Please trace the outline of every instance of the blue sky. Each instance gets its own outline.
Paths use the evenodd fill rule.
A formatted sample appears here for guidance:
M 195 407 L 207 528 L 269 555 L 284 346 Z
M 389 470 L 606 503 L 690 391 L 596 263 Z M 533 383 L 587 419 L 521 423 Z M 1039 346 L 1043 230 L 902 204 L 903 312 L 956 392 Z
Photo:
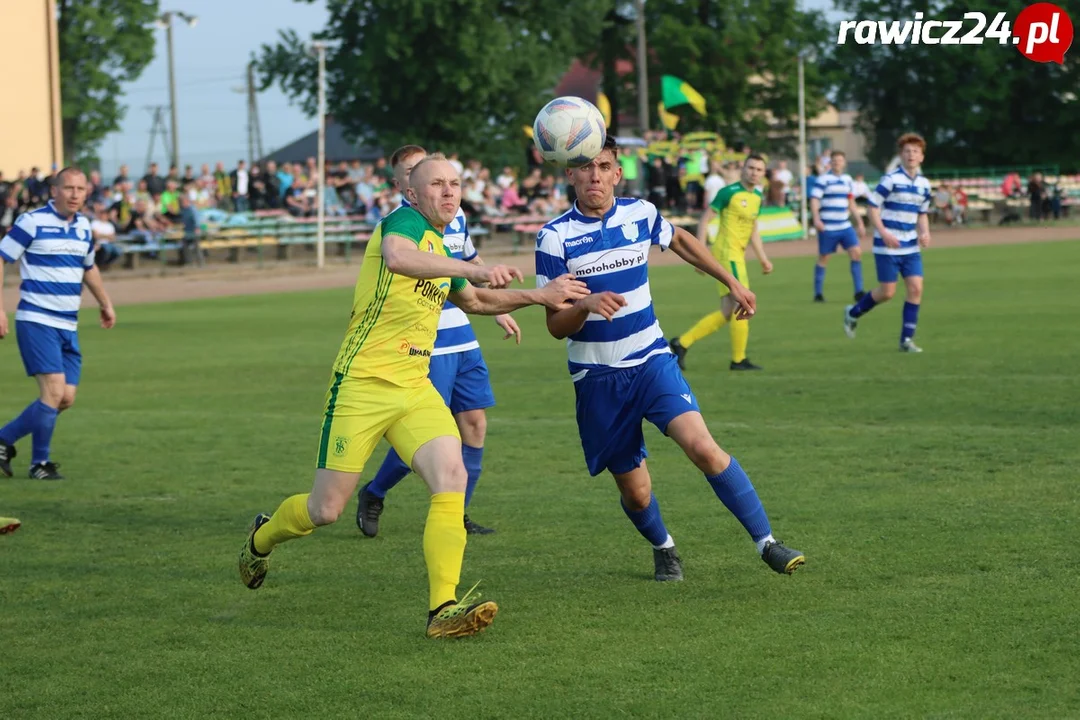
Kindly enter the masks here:
M 162 0 L 161 11 L 175 10 L 198 16 L 198 23 L 194 28 L 177 21 L 173 33 L 181 164 L 196 165 L 222 160 L 230 168 L 247 155 L 247 128 L 246 97 L 242 92 L 248 59 L 265 43 L 274 43 L 281 28 L 293 28 L 302 38 L 324 27 L 327 17 L 326 0 L 318 0 L 310 4 L 287 0 Z M 105 177 L 112 177 L 119 163 L 127 163 L 135 173 L 144 171 L 153 117 L 145 105 L 168 105 L 168 77 L 164 30 L 157 30 L 156 56 L 137 81 L 126 85 L 123 101 L 129 108 L 119 131 L 106 137 L 99 150 Z M 260 122 L 264 151 L 270 152 L 315 129 L 315 118 L 308 118 L 274 87 L 258 96 Z M 155 141 L 153 159 L 166 166 L 169 157 L 158 137 Z M 830 0 L 804 0 L 804 7 L 824 9 L 831 7 Z

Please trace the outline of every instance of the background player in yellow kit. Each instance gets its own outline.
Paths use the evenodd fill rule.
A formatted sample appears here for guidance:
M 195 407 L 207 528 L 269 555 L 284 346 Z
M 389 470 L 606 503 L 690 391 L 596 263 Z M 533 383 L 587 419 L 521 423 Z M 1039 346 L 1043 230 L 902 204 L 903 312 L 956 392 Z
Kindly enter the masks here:
M 257 515 L 240 553 L 239 568 L 242 582 L 254 590 L 262 585 L 268 569 L 268 556 L 279 543 L 309 534 L 317 527 L 335 522 L 354 493 L 363 467 L 381 438 L 385 437 L 409 466 L 425 480 L 432 494 L 423 542 L 430 587 L 427 636 L 456 637 L 475 634 L 491 623 L 498 608 L 494 602 L 471 602 L 470 592 L 458 602 L 456 593 L 466 540 L 463 518 L 467 475 L 462 459 L 459 433 L 451 412 L 428 378 L 429 363 L 441 310 L 447 298 L 469 313 L 496 315 L 534 304 L 561 310 L 589 293 L 583 284 L 566 274 L 549 290 L 495 290 L 474 288 L 468 280 L 501 289 L 522 276 L 520 269 L 499 265 L 481 266 L 451 258 L 442 243 L 443 230 L 456 216 L 460 202 L 460 180 L 454 167 L 440 155 L 432 155 L 414 166 L 406 194 L 411 206 L 393 212 L 378 225 L 369 242 L 357 282 L 350 325 L 335 362 L 320 435 L 315 479 L 311 492 L 288 497 L 272 516 Z
M 766 255 L 757 227 L 757 221 L 763 197 L 759 187 L 765 173 L 765 162 L 760 155 L 749 155 L 742 166 L 740 180 L 721 189 L 701 218 L 698 230 L 698 240 L 712 245 L 714 257 L 748 289 L 750 284 L 745 262 L 745 253 L 748 245 L 752 247 L 766 275 L 772 271 L 772 265 Z M 715 332 L 730 321 L 732 352 L 731 370 L 759 370 L 763 368 L 750 362 L 746 354 L 749 332 L 749 319 L 732 319 L 732 314 L 738 305 L 730 297 L 727 285 L 717 283 L 721 300 L 721 310 L 711 313 L 700 320 L 686 333 L 670 341 L 669 346 L 677 358 L 680 369 L 685 370 L 685 357 L 689 348 L 696 342 Z M 719 227 L 715 239 L 709 237 L 708 228 L 715 214 L 719 219 Z

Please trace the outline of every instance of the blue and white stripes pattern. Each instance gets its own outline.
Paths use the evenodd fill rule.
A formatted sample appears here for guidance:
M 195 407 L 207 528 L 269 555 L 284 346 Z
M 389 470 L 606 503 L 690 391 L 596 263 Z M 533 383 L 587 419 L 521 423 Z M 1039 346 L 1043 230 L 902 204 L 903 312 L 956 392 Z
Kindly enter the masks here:
M 652 244 L 667 249 L 675 231 L 650 202 L 629 198 L 616 198 L 614 207 L 602 219 L 583 216 L 575 205 L 571 210 L 547 224 L 538 234 L 536 256 L 537 287 L 542 287 L 559 275 L 570 272 L 586 283 L 592 293 L 611 291 L 623 296 L 628 303 L 609 321 L 597 314 L 590 314 L 581 330 L 567 338 L 569 372 L 575 382 L 592 372 L 637 366 L 653 355 L 670 351 L 654 312 L 648 279 L 648 256 Z
M 70 222 L 56 211 L 51 200 L 45 207 L 20 215 L 8 233 L 0 242 L 0 255 L 6 263 L 20 263 L 20 301 L 15 314 L 16 321 L 37 323 L 69 331 L 77 330 L 77 317 L 81 299 L 84 271 L 94 266 L 93 243 L 89 219 L 79 214 Z
M 869 199 L 870 204 L 881 209 L 882 224 L 900 241 L 900 248 L 890 248 L 885 245 L 879 234 L 875 232 L 873 250 L 875 254 L 894 255 L 906 255 L 919 252 L 916 224 L 919 215 L 929 212 L 931 189 L 929 181 L 919 172 L 913 178 L 900 166 L 883 176 Z
M 479 344 L 467 314 L 448 300 L 443 306 L 438 325 L 438 330 L 432 354 L 434 356 L 456 353 L 479 348 Z M 460 207 L 454 221 L 445 228 L 443 240 L 444 245 L 454 258 L 470 262 L 478 253 L 469 234 L 466 217 Z
M 832 232 L 844 230 L 851 228 L 849 200 L 853 195 L 853 180 L 848 174 L 836 175 L 830 172 L 818 177 L 810 196 L 819 200 L 820 204 L 819 216 L 824 226 L 825 232 Z

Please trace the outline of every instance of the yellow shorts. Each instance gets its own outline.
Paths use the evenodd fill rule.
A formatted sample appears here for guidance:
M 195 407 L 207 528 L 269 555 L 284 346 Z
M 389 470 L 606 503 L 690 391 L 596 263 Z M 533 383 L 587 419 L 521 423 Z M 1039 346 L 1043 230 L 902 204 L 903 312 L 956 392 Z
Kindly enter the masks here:
M 345 472 L 361 472 L 382 437 L 387 439 L 404 462 L 411 467 L 414 454 L 423 445 L 434 438 L 446 436 L 461 437 L 450 410 L 430 381 L 420 388 L 403 388 L 378 379 L 358 379 L 335 373 L 327 394 L 316 467 Z
M 749 289 L 750 285 L 749 275 L 744 260 L 736 260 L 724 259 L 720 261 L 722 266 L 734 275 L 737 280 L 744 286 Z M 728 287 L 722 283 L 718 283 L 718 291 L 721 298 L 727 296 L 730 292 Z

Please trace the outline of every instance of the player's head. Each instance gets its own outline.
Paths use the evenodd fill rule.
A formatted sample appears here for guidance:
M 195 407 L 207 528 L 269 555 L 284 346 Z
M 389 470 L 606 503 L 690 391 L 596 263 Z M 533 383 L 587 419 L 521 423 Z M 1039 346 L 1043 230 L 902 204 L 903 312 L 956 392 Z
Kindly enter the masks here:
M 766 172 L 766 166 L 763 156 L 756 154 L 752 154 L 747 156 L 742 165 L 741 174 L 741 180 L 743 184 L 749 187 L 756 187 L 761 184 Z
M 54 176 L 50 189 L 50 194 L 58 211 L 63 215 L 70 215 L 79 211 L 85 203 L 87 194 L 87 180 L 85 174 L 77 167 L 70 166 L 62 169 Z
M 926 142 L 923 137 L 915 133 L 904 133 L 897 141 L 897 146 L 903 168 L 910 173 L 918 169 L 921 165 L 925 157 Z
M 396 185 L 403 194 L 409 186 L 409 178 L 411 171 L 427 154 L 425 149 L 418 145 L 404 145 L 396 150 L 391 156 L 390 162 Z
M 460 207 L 461 195 L 460 179 L 454 166 L 440 153 L 434 153 L 423 158 L 411 168 L 406 196 L 410 203 L 436 227 L 441 229 L 453 221 Z
M 837 175 L 841 175 L 846 169 L 846 156 L 844 152 L 840 150 L 834 150 L 830 153 L 831 167 L 832 172 Z
M 586 211 L 605 212 L 611 207 L 614 201 L 614 189 L 622 179 L 622 170 L 617 158 L 617 143 L 613 137 L 608 135 L 601 151 L 589 164 L 576 168 L 567 168 L 566 173 L 568 179 L 575 189 L 579 208 Z

